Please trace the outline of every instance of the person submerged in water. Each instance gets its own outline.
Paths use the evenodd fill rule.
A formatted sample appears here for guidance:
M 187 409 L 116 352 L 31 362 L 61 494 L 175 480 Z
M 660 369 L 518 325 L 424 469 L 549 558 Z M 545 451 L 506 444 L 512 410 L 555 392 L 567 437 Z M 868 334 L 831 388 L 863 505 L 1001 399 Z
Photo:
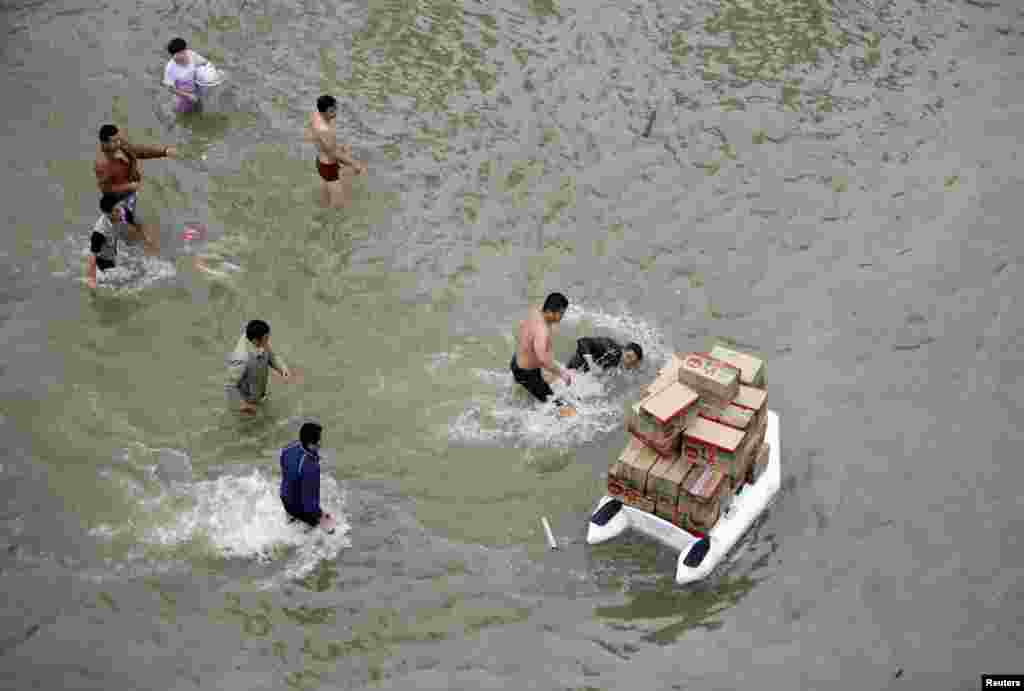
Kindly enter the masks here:
M 567 370 L 559 365 L 553 360 L 551 338 L 551 325 L 559 323 L 568 307 L 569 300 L 562 293 L 550 293 L 541 307 L 532 309 L 527 318 L 520 323 L 517 349 L 510 363 L 510 369 L 516 382 L 523 386 L 539 401 L 546 402 L 554 393 L 542 375 L 542 371 L 561 378 L 567 385 L 571 384 L 571 377 Z M 564 402 L 556 398 L 554 402 L 559 407 L 565 406 Z
M 251 320 L 248 324 L 228 359 L 228 372 L 226 387 L 229 402 L 240 407 L 241 412 L 252 413 L 256 411 L 257 407 L 267 396 L 269 370 L 274 368 L 287 382 L 291 375 L 287 367 L 272 350 L 270 344 L 270 327 L 264 320 Z
M 624 348 L 613 339 L 606 337 L 585 337 L 577 340 L 576 352 L 566 365 L 567 369 L 590 372 L 590 363 L 587 356 L 597 366 L 603 370 L 620 366 L 625 369 L 633 369 L 637 367 L 643 358 L 643 352 L 641 346 L 635 342 L 628 343 Z
M 340 208 L 346 204 L 352 177 L 367 172 L 365 163 L 353 158 L 351 146 L 338 144 L 335 129 L 338 107 L 336 99 L 329 95 L 322 95 L 317 99 L 316 110 L 312 114 L 306 136 L 308 140 L 315 144 L 317 150 L 316 169 L 322 180 L 320 202 L 323 207 Z
M 283 448 L 280 457 L 280 465 L 282 473 L 280 496 L 283 506 L 291 521 L 299 520 L 312 527 L 320 526 L 329 533 L 333 533 L 335 528 L 335 520 L 332 515 L 323 511 L 320 504 L 320 472 L 319 453 L 322 437 L 322 426 L 315 423 L 304 423 L 300 429 L 299 439 Z
M 136 222 L 131 210 L 126 204 L 118 202 L 118 196 L 106 193 L 100 200 L 99 206 L 102 214 L 94 225 L 90 240 L 90 254 L 86 263 L 86 282 L 91 289 L 97 288 L 97 268 L 104 272 L 115 267 L 120 241 L 131 242 L 144 237 L 142 230 Z

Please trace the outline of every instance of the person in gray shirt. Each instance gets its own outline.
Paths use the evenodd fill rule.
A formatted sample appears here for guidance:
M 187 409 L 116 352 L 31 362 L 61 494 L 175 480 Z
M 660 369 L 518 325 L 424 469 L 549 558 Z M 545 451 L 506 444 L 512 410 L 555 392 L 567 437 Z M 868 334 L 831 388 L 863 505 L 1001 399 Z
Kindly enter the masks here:
M 291 376 L 289 369 L 273 352 L 270 345 L 270 327 L 264 320 L 251 320 L 247 325 L 234 350 L 228 357 L 228 371 L 226 387 L 229 402 L 240 407 L 241 412 L 252 413 L 256 411 L 257 405 L 266 398 L 270 368 L 274 369 L 287 381 Z

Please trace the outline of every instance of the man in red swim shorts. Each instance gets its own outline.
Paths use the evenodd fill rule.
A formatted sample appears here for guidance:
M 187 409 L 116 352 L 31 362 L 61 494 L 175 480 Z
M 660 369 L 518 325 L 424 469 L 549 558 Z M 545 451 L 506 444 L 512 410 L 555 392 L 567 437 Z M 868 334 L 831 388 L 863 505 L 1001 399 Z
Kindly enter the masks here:
M 317 110 L 312 113 L 310 125 L 306 137 L 316 145 L 318 153 L 316 163 L 318 172 L 323 181 L 321 187 L 321 205 L 332 208 L 340 208 L 347 203 L 351 185 L 351 178 L 366 171 L 365 163 L 352 158 L 351 147 L 337 143 L 334 125 L 337 115 L 337 101 L 333 96 L 323 95 L 317 99 Z

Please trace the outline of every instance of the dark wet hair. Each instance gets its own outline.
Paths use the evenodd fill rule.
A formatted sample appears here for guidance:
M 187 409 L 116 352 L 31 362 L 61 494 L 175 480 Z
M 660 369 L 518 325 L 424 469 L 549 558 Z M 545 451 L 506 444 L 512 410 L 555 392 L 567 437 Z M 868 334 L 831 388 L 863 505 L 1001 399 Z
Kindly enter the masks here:
M 107 241 L 106 236 L 96 231 L 93 231 L 90 238 L 90 251 L 95 254 L 101 251 Z
M 319 444 L 321 439 L 322 426 L 316 423 L 308 422 L 302 425 L 299 435 L 302 445 L 307 447 L 312 444 Z
M 99 141 L 103 143 L 109 142 L 111 138 L 117 134 L 119 130 L 115 125 L 109 124 L 104 124 L 99 131 Z
M 270 333 L 270 327 L 264 320 L 250 320 L 246 327 L 246 337 L 249 341 L 254 342 L 262 338 Z
M 171 40 L 167 45 L 168 54 L 173 55 L 187 48 L 186 41 L 182 38 L 178 37 Z
M 569 299 L 564 295 L 558 292 L 549 294 L 543 304 L 542 311 L 545 312 L 553 312 L 560 313 L 566 311 L 569 305 Z
M 636 355 L 639 362 L 643 359 L 643 351 L 641 347 L 637 342 L 631 342 L 626 345 L 625 350 L 632 350 Z
M 332 95 L 321 95 L 316 102 L 317 108 L 320 113 L 324 113 L 337 106 L 337 101 Z
M 99 202 L 99 207 L 102 212 L 106 214 L 110 213 L 112 211 L 119 201 L 119 197 L 114 194 L 106 193 L 101 198 Z

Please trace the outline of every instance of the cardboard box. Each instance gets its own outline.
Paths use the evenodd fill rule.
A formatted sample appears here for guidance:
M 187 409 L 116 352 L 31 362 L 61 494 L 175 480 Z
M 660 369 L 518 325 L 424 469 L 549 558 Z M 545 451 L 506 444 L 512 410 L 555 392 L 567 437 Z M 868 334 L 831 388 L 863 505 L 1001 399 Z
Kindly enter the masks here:
M 662 496 L 655 497 L 655 509 L 653 514 L 671 523 L 676 524 L 677 520 L 677 506 L 676 501 Z
M 691 464 L 688 468 L 686 476 L 681 487 L 682 491 L 690 498 L 699 503 L 705 504 L 718 498 L 728 487 L 728 475 L 721 466 L 711 465 Z
M 627 490 L 619 499 L 625 504 L 634 508 L 650 513 L 654 513 L 655 509 L 655 500 L 632 490 Z
M 764 389 L 766 385 L 766 374 L 764 360 L 751 354 L 733 349 L 719 343 L 711 349 L 709 355 L 713 358 L 725 362 L 740 369 L 740 380 L 742 384 Z
M 627 423 L 645 435 L 662 436 L 670 435 L 682 429 L 685 424 L 685 419 L 681 418 L 670 420 L 667 424 L 663 424 L 653 415 L 643 408 L 643 401 L 629 405 L 627 416 Z
M 733 400 L 738 393 L 740 382 L 740 370 L 732 366 L 712 358 L 706 354 L 690 353 L 685 356 L 679 372 L 679 379 L 680 383 L 688 386 L 702 396 L 724 402 Z
M 758 449 L 748 470 L 746 481 L 751 484 L 756 483 L 764 471 L 768 464 L 770 449 L 770 444 L 766 443 L 762 443 Z
M 743 432 L 699 416 L 694 424 L 688 427 L 683 433 L 682 450 L 686 458 L 703 465 L 719 465 L 726 469 L 729 475 L 734 477 L 742 450 Z
M 700 399 L 697 408 L 701 417 L 717 422 L 744 432 L 751 424 L 755 416 L 755 411 L 730 403 L 724 406 L 713 403 L 705 399 Z
M 749 410 L 754 411 L 754 424 L 759 424 L 766 417 L 767 405 L 767 390 L 741 385 L 733 404 Z
M 690 504 L 685 511 L 679 510 L 679 525 L 688 531 L 705 537 L 718 522 L 722 511 L 720 502 L 717 498 L 708 504 L 694 503 Z
M 677 456 L 673 458 L 661 458 L 651 469 L 648 474 L 646 492 L 647 496 L 664 497 L 671 500 L 673 504 L 678 496 L 683 482 L 691 464 Z
M 667 425 L 682 418 L 693 409 L 699 398 L 698 394 L 690 388 L 677 382 L 664 389 L 644 399 L 640 404 L 641 409 L 652 415 L 661 425 Z
M 721 466 L 696 464 L 690 467 L 682 485 L 677 507 L 681 526 L 692 532 L 707 533 L 716 524 L 722 510 L 724 501 L 731 497 L 732 485 L 727 473 Z
M 626 487 L 642 494 L 646 489 L 647 475 L 650 469 L 659 459 L 658 454 L 638 440 L 631 440 L 629 444 L 618 459 L 622 466 L 622 473 L 619 478 Z

